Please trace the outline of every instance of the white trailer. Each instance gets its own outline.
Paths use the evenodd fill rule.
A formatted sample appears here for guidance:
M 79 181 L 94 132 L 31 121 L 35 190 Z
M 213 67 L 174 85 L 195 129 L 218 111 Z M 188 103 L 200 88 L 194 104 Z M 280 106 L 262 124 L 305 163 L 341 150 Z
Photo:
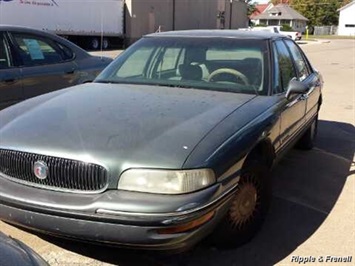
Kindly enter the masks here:
M 0 24 L 25 26 L 48 31 L 65 37 L 82 46 L 87 46 L 92 49 L 107 48 L 110 42 L 113 42 L 119 38 L 123 38 L 124 34 L 124 0 L 0 0 Z

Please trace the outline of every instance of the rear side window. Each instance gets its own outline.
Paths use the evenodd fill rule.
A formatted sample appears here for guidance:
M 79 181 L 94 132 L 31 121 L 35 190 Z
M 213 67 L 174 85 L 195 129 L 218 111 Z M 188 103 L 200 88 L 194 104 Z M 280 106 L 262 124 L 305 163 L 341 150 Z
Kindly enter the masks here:
M 62 56 L 63 60 L 69 60 L 74 58 L 74 54 L 72 50 L 66 46 L 59 43 L 56 43 L 60 49 L 62 53 Z
M 144 72 L 146 67 L 147 62 L 149 62 L 149 59 L 155 48 L 151 47 L 145 47 L 141 49 L 136 51 L 124 62 L 119 70 L 118 70 L 116 75 L 123 78 L 127 77 L 136 76 L 144 76 Z
M 0 69 L 5 69 L 10 67 L 11 66 L 10 59 L 10 55 L 8 47 L 5 39 L 2 33 L 0 33 Z
M 174 70 L 176 68 L 177 64 L 181 51 L 181 49 L 179 48 L 169 48 L 165 50 L 164 57 L 165 59 L 161 61 L 160 71 Z
M 52 64 L 59 63 L 65 60 L 62 55 L 62 53 L 58 47 L 50 39 L 24 34 L 18 33 L 14 33 L 13 36 L 16 43 L 17 49 L 19 53 L 24 66 L 32 66 L 39 65 Z
M 242 48 L 227 47 L 230 49 L 228 49 L 224 47 L 224 49 L 211 49 L 207 50 L 206 55 L 206 60 L 229 60 L 227 61 L 236 60 L 243 60 L 249 58 L 256 58 L 262 60 L 263 56 L 261 50 L 253 48 L 248 48 L 240 49 Z

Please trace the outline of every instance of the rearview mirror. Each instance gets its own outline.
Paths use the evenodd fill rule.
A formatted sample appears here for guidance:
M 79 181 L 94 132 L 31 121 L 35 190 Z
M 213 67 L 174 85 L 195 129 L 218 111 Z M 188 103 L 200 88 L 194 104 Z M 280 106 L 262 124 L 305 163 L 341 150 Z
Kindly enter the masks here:
M 289 82 L 288 87 L 286 94 L 286 98 L 289 99 L 294 94 L 303 94 L 307 92 L 308 91 L 308 87 L 303 83 L 295 79 L 293 79 Z

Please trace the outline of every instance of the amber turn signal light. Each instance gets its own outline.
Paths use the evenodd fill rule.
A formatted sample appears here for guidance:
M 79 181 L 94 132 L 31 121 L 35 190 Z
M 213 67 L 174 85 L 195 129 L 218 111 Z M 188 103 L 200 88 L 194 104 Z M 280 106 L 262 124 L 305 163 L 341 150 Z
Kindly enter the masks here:
M 196 228 L 206 223 L 211 220 L 215 213 L 215 211 L 211 211 L 213 212 L 208 213 L 197 219 L 184 224 L 173 227 L 159 229 L 156 231 L 160 234 L 175 234 L 185 232 Z

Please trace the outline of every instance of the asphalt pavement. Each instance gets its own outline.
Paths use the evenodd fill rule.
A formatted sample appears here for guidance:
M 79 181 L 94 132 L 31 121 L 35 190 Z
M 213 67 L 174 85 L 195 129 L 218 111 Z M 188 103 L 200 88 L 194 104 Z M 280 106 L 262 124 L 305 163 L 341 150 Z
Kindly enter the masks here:
M 355 127 L 355 40 L 332 40 L 316 42 L 301 43 L 301 47 L 306 53 L 312 63 L 322 72 L 325 82 L 323 97 L 324 101 L 319 117 L 318 136 L 316 147 L 311 151 L 291 150 L 273 171 L 273 199 L 270 212 L 260 233 L 249 243 L 237 249 L 218 250 L 203 244 L 192 251 L 185 254 L 162 257 L 158 254 L 130 251 L 79 243 L 45 236 L 37 236 L 0 222 L 0 231 L 19 239 L 30 246 L 47 260 L 50 265 L 118 265 L 122 266 L 135 265 L 192 265 L 196 266 L 219 265 L 251 265 L 355 265 Z M 121 51 L 95 52 L 95 54 L 114 57 Z

